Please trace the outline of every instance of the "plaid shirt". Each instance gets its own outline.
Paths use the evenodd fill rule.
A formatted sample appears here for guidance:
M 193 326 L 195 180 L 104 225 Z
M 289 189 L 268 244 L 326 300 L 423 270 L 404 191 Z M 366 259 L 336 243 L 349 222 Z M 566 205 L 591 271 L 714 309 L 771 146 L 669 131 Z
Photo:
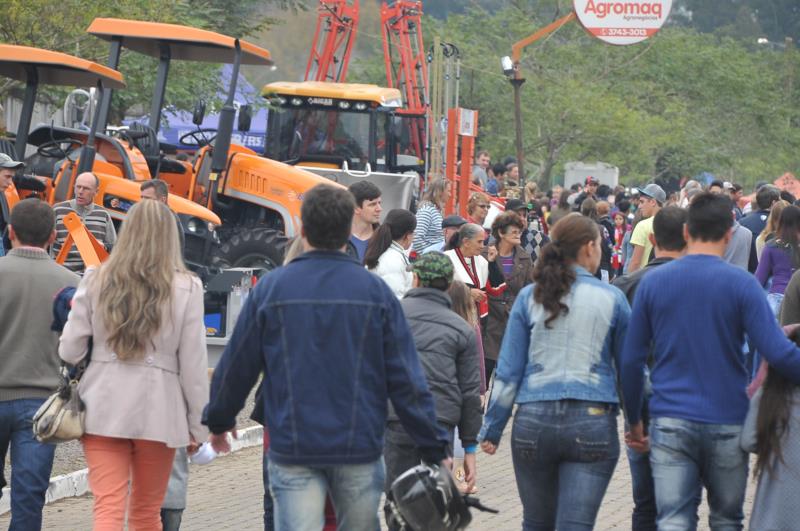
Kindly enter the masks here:
M 548 237 L 544 233 L 537 230 L 527 229 L 523 231 L 521 238 L 521 246 L 530 254 L 534 264 L 542 247 L 550 241 Z

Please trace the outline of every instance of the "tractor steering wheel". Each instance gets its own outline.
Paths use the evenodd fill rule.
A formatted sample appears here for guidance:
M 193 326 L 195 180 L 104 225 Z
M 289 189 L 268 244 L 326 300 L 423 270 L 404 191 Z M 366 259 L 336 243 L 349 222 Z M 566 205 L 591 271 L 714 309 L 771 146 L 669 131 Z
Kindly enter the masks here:
M 84 143 L 72 138 L 64 138 L 66 139 L 51 140 L 40 145 L 37 149 L 37 153 L 41 156 L 50 158 L 63 159 L 67 158 L 73 152 L 83 146 Z
M 196 145 L 199 147 L 203 147 L 210 144 L 215 138 L 217 133 L 217 129 L 207 128 L 200 128 L 198 129 L 184 134 L 179 137 L 179 143 L 186 145 Z

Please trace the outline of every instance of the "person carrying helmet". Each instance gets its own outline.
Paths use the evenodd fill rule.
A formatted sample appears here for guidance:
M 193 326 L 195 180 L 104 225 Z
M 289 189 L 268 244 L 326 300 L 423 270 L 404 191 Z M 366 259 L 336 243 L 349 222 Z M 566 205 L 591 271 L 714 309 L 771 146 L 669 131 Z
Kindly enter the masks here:
M 477 436 L 482 422 L 480 394 L 481 377 L 477 349 L 476 334 L 469 324 L 451 309 L 451 301 L 447 291 L 453 279 L 454 269 L 451 260 L 441 252 L 431 252 L 423 255 L 408 268 L 413 274 L 413 287 L 401 302 L 430 390 L 434 397 L 437 422 L 447 431 L 452 445 L 456 426 L 465 452 L 464 467 L 468 493 L 475 484 Z M 387 494 L 396 478 L 422 461 L 423 456 L 413 440 L 402 425 L 395 411 L 390 408 L 384 448 L 386 471 L 385 485 Z

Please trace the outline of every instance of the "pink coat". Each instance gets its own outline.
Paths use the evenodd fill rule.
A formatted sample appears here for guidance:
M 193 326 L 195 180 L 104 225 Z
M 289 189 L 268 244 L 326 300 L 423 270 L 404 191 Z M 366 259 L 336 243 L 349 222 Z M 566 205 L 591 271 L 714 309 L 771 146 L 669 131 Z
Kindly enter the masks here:
M 164 313 L 160 329 L 149 339 L 146 352 L 140 359 L 123 361 L 107 345 L 108 333 L 97 311 L 99 296 L 92 269 L 88 269 L 77 289 L 69 317 L 60 340 L 59 355 L 66 363 L 77 364 L 87 354 L 89 337 L 93 337 L 93 348 L 90 363 L 78 386 L 79 392 L 86 405 L 86 433 L 101 436 L 159 441 L 175 448 L 188 445 L 192 436 L 196 442 L 204 442 L 209 432 L 200 422 L 202 409 L 209 399 L 208 366 L 203 315 L 203 289 L 198 277 L 182 274 L 176 275 L 170 309 Z

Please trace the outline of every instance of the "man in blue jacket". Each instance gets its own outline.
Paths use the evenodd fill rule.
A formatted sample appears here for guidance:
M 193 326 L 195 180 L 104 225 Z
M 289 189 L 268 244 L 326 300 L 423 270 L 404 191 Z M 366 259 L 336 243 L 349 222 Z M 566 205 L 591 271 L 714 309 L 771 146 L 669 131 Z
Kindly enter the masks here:
M 262 370 L 264 374 L 262 399 L 270 441 L 268 469 L 275 506 L 275 529 L 297 531 L 322 529 L 326 493 L 331 495 L 340 529 L 372 531 L 379 528 L 378 507 L 385 474 L 382 456 L 388 400 L 425 460 L 434 464 L 446 459 L 447 435 L 438 425 L 434 405 L 401 305 L 385 283 L 343 252 L 349 237 L 355 204 L 349 192 L 321 184 L 307 193 L 300 211 L 308 252 L 262 279 L 247 300 L 228 345 L 215 371 L 204 421 L 212 432 L 211 442 L 216 451 L 229 451 L 226 432 L 235 429 L 235 419 Z

